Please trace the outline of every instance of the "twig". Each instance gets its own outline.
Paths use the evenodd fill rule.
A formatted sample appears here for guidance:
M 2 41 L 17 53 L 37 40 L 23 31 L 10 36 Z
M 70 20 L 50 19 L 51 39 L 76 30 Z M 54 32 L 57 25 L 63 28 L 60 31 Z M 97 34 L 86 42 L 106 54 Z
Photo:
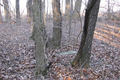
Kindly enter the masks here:
M 4 7 L 3 6 L 3 4 L 0 4 L 0 6 Z
M 52 64 L 53 63 L 60 63 L 65 66 L 68 66 L 70 64 L 63 63 L 59 61 L 50 61 L 46 67 L 48 70 Z

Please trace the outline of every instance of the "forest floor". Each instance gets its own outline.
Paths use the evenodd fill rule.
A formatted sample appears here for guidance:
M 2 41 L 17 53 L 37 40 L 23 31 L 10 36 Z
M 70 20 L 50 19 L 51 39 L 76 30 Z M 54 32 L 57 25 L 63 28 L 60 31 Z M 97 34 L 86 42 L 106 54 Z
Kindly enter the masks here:
M 78 51 L 79 47 L 79 43 L 75 43 L 66 45 L 64 43 L 68 43 L 65 32 L 67 30 L 68 26 L 67 27 L 63 27 L 64 29 L 63 33 L 62 46 L 58 49 L 50 49 L 46 50 L 47 55 L 49 60 L 53 60 L 57 62 L 53 62 L 49 69 L 48 74 L 44 77 L 40 75 L 34 76 L 35 70 L 35 64 L 36 64 L 34 51 L 35 47 L 34 45 L 34 41 L 30 40 L 29 38 L 32 32 L 30 23 L 24 22 L 24 20 L 21 20 L 21 25 L 18 26 L 16 23 L 6 23 L 0 24 L 0 80 L 34 80 L 38 77 L 38 80 L 120 80 L 120 26 L 120 22 L 118 22 L 110 21 L 109 24 L 108 24 L 103 21 L 102 23 L 101 21 L 97 22 L 96 28 L 93 41 L 91 58 L 90 61 L 90 68 L 88 69 L 84 69 L 71 67 L 70 63 L 74 58 L 76 54 L 72 54 L 60 55 L 58 53 L 67 51 L 71 50 L 76 51 Z M 79 30 L 75 32 L 79 32 L 80 29 L 73 27 L 72 26 L 72 30 Z M 66 66 L 58 62 L 61 62 L 67 64 Z M 47 23 L 48 26 L 49 25 L 51 23 Z M 77 23 L 76 26 L 78 25 Z M 53 28 L 49 29 L 50 30 Z

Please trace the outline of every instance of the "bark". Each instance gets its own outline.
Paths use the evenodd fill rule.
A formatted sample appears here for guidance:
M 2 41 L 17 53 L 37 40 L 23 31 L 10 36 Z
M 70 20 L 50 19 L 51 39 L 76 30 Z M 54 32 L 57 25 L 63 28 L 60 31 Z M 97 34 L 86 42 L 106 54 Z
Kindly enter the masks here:
M 41 28 L 43 32 L 42 35 L 44 39 L 45 44 L 46 42 L 46 40 L 47 36 L 45 27 L 46 25 L 45 15 L 45 11 L 44 8 L 45 10 L 44 6 L 40 9 L 42 10 L 40 14 L 42 16 L 39 16 L 43 19 L 41 20 L 42 24 L 42 28 Z M 30 38 L 34 40 L 35 40 L 35 34 L 36 30 L 34 26 L 33 28 L 32 35 Z M 34 23 L 35 18 L 34 20 L 34 10 L 35 12 L 34 8 L 34 4 L 33 6 L 32 9 L 33 7 L 32 11 L 32 15 L 33 19 L 32 17 Z M 41 3 L 44 4 L 44 2 Z M 34 1 L 33 0 L 33 2 L 34 2 Z M 42 5 L 41 4 L 41 6 L 42 6 Z M 39 11 L 38 12 L 39 14 Z M 41 23 L 40 22 L 40 24 L 41 24 Z
M 110 0 L 108 0 L 108 20 L 111 19 L 111 15 L 109 14 L 111 14 L 110 11 Z
M 35 43 L 35 51 L 36 65 L 36 74 L 40 74 L 45 75 L 47 74 L 45 65 L 46 65 L 45 51 L 44 36 L 44 31 L 45 33 L 44 28 L 45 30 L 44 25 L 43 15 L 42 8 L 42 0 L 33 0 L 33 24 L 34 22 L 33 29 L 33 33 L 32 33 Z
M 12 18 L 10 16 L 10 12 L 8 2 L 8 0 L 3 0 L 4 7 L 5 19 L 6 22 L 10 20 L 8 19 Z
M 19 23 L 20 23 L 20 11 L 19 4 L 19 0 L 16 0 L 16 22 Z
M 96 24 L 97 18 L 98 13 L 99 9 L 100 0 L 89 0 L 89 2 L 86 10 L 85 17 L 84 25 L 83 29 L 82 38 L 78 52 L 76 56 L 72 62 L 71 61 L 72 66 L 76 66 L 84 68 L 88 68 L 89 66 L 89 62 L 91 54 L 91 49 L 93 37 L 94 32 Z
M 73 12 L 73 0 L 71 0 L 70 8 L 69 15 L 69 43 L 71 39 L 71 24 Z
M 53 23 L 53 36 L 52 40 L 53 44 L 53 47 L 59 47 L 61 43 L 62 31 L 62 17 L 60 9 L 60 0 L 53 0 L 53 5 L 52 3 L 53 9 L 53 20 L 54 18 Z
M 32 5 L 31 7 L 32 3 L 32 0 L 28 0 L 27 3 L 27 16 L 30 18 L 32 18 Z
M 42 4 L 44 4 L 42 8 L 43 14 L 44 26 L 46 26 L 46 19 L 45 12 L 45 8 L 46 4 L 45 6 L 45 1 L 43 1 Z M 46 32 L 45 30 L 45 34 L 46 36 Z
M 68 15 L 70 10 L 70 0 L 66 0 L 66 5 L 65 14 Z
M 3 23 L 1 11 L 1 6 L 2 6 L 4 5 L 0 5 L 0 23 Z M 0 4 L 1 4 L 1 0 L 0 0 Z
M 83 0 L 76 0 L 75 5 L 74 14 L 80 14 L 81 7 L 82 1 Z

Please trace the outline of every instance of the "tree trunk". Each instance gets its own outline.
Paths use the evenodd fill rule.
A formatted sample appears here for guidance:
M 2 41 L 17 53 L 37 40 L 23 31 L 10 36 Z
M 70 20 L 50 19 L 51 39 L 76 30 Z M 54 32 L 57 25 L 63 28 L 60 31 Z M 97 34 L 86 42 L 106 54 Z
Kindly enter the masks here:
M 46 64 L 45 51 L 44 36 L 45 29 L 44 26 L 43 14 L 42 9 L 42 0 L 33 0 L 33 24 L 34 22 L 33 29 L 33 33 L 32 34 L 34 38 L 35 42 L 35 51 L 36 65 L 36 74 L 40 74 L 44 75 L 48 74 L 46 72 L 46 67 L 45 66 Z
M 77 15 L 75 14 L 80 14 L 81 7 L 82 1 L 82 0 L 76 0 L 75 5 L 74 14 Z
M 53 36 L 52 40 L 53 44 L 53 47 L 59 47 L 61 43 L 62 31 L 62 17 L 60 9 L 60 0 L 53 0 L 53 5 L 52 3 L 53 9 L 53 20 L 54 18 L 53 23 Z
M 69 43 L 71 39 L 71 25 L 73 24 L 71 24 L 73 12 L 73 0 L 71 0 L 69 13 Z
M 42 29 L 43 33 L 42 33 L 44 40 L 45 44 L 46 42 L 47 35 L 45 27 L 46 23 L 45 18 L 45 9 L 44 11 L 45 7 L 43 6 L 41 10 L 42 10 L 40 14 L 42 19 L 41 22 L 42 20 Z M 35 40 L 35 36 L 36 28 L 34 26 L 33 29 L 32 34 L 30 38 L 34 40 Z M 33 14 L 35 10 L 34 9 L 34 4 L 33 6 L 32 9 L 33 7 L 32 12 L 32 16 L 31 17 L 34 17 L 34 14 Z M 35 19 L 33 18 L 33 23 Z M 44 4 L 44 2 L 41 3 Z M 33 0 L 33 2 L 34 2 L 34 1 Z M 39 11 L 38 10 L 38 12 L 39 12 Z M 40 24 L 41 24 L 41 23 L 40 22 Z
M 111 15 L 110 10 L 110 0 L 108 0 L 108 23 L 110 18 L 111 20 L 111 16 L 110 13 Z
M 3 0 L 4 7 L 5 19 L 6 22 L 10 20 L 11 16 L 10 18 L 10 11 L 9 13 L 10 10 L 9 9 L 8 0 Z
M 31 22 L 32 16 L 32 5 L 31 7 L 32 3 L 33 0 L 28 0 L 27 3 L 27 13 L 28 21 L 26 22 Z
M 65 14 L 68 15 L 70 10 L 70 0 L 66 0 L 66 5 Z
M 0 5 L 0 23 L 3 23 L 1 11 L 1 6 L 2 6 L 4 5 Z M 0 4 L 1 4 L 1 0 L 0 0 Z
M 89 62 L 91 54 L 91 49 L 93 37 L 94 32 L 96 24 L 97 18 L 98 13 L 99 9 L 100 0 L 89 0 L 89 1 L 86 11 L 85 15 L 84 28 L 83 26 L 84 30 L 83 28 L 82 38 L 78 52 L 76 56 L 72 62 L 71 61 L 72 66 L 76 66 L 84 68 L 88 68 L 89 66 Z
M 19 0 L 16 0 L 16 22 L 19 23 L 20 23 L 20 13 L 19 4 Z
M 44 26 L 46 26 L 46 19 L 45 12 L 45 8 L 46 4 L 45 6 L 45 1 L 42 2 L 43 6 L 42 8 L 43 14 Z M 45 30 L 45 34 L 46 36 L 46 32 Z
M 28 0 L 27 3 L 27 16 L 31 18 L 32 16 L 32 5 L 31 7 L 32 3 L 32 0 Z

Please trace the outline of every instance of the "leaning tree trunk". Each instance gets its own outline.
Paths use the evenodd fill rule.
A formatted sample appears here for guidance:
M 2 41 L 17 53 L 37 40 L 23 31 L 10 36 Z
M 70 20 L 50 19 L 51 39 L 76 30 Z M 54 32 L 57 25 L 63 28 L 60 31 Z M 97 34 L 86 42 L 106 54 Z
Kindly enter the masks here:
M 62 31 L 62 17 L 60 9 L 60 0 L 53 0 L 53 5 L 52 3 L 53 11 L 53 20 L 54 18 L 53 23 L 53 36 L 52 40 L 53 44 L 53 47 L 59 47 L 61 43 Z
M 20 23 L 20 13 L 19 4 L 19 0 L 16 0 L 16 22 L 19 23 Z
M 91 49 L 93 37 L 94 32 L 96 24 L 97 18 L 98 13 L 99 9 L 100 0 L 89 0 L 89 2 L 86 10 L 85 17 L 84 28 L 83 26 L 84 30 L 83 28 L 82 39 L 80 45 L 80 47 L 76 56 L 72 62 L 71 61 L 72 66 L 76 66 L 84 68 L 88 68 L 89 66 L 89 62 L 91 53 Z
M 33 38 L 31 39 L 34 39 L 35 43 L 35 51 L 36 65 L 36 74 L 41 74 L 45 75 L 46 74 L 46 70 L 45 66 L 46 64 L 45 51 L 44 36 L 44 30 L 45 32 L 44 25 L 43 15 L 42 8 L 42 0 L 33 0 L 33 33 L 32 34 Z
M 9 7 L 8 0 L 3 0 L 4 7 L 5 19 L 6 22 L 9 21 L 10 17 L 10 13 L 9 10 L 10 12 Z

